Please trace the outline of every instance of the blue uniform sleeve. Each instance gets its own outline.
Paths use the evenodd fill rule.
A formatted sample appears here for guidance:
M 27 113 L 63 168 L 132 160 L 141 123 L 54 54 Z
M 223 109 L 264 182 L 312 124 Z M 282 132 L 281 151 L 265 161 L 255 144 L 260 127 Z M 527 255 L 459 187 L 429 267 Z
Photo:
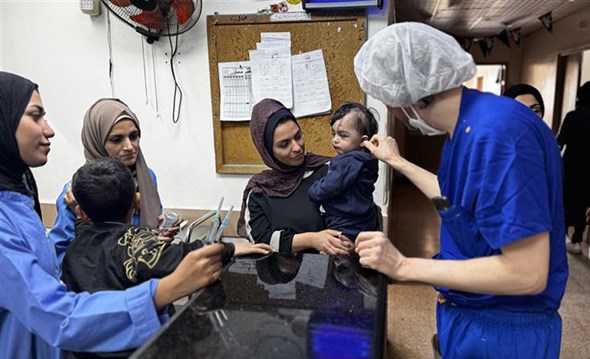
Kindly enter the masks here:
M 56 201 L 56 216 L 54 224 L 48 235 L 50 241 L 54 244 L 56 253 L 58 260 L 58 264 L 61 266 L 67 245 L 75 238 L 75 224 L 76 216 L 68 207 L 64 200 L 68 186 L 70 185 L 70 181 L 65 184 L 65 185 L 62 191 Z
M 40 337 L 52 346 L 71 351 L 109 352 L 135 348 L 143 343 L 159 329 L 165 316 L 159 317 L 152 299 L 158 283 L 155 279 L 124 291 L 110 291 L 98 292 L 91 295 L 86 292 L 78 294 L 66 291 L 66 287 L 53 275 L 43 268 L 29 242 L 43 239 L 35 237 L 45 234 L 41 224 L 36 222 L 29 216 L 17 215 L 10 213 L 0 213 L 0 238 L 1 242 L 0 261 L 0 314 L 14 316 L 22 326 Z M 19 338 L 7 338 L 15 341 Z
M 355 184 L 361 171 L 364 163 L 354 156 L 348 156 L 344 158 L 337 156 L 330 161 L 329 170 L 325 176 L 314 183 L 310 188 L 309 193 L 312 200 L 317 203 L 320 203 L 335 197 L 347 191 L 351 186 Z
M 479 187 L 479 194 L 475 211 L 475 219 L 485 240 L 489 243 L 492 248 L 498 249 L 514 241 L 536 234 L 551 230 L 551 213 L 550 209 L 548 181 L 544 155 L 545 151 L 537 137 L 524 134 L 518 136 L 511 132 L 510 136 L 495 136 L 487 141 L 481 141 L 471 159 L 477 158 L 479 161 L 471 161 L 474 167 L 471 173 L 480 180 L 472 182 L 468 187 Z

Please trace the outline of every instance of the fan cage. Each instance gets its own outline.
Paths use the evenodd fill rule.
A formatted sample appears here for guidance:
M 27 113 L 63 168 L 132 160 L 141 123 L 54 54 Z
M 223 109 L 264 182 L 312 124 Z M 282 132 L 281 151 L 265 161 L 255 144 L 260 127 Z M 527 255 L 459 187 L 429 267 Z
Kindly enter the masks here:
M 142 10 L 133 5 L 122 7 L 116 5 L 107 0 L 100 0 L 109 10 L 113 14 L 120 20 L 140 33 L 148 38 L 148 42 L 156 40 L 161 36 L 174 36 L 182 34 L 190 30 L 197 22 L 201 15 L 202 9 L 202 0 L 193 0 L 194 7 L 194 11 L 189 20 L 182 25 L 178 25 L 175 13 L 171 8 L 171 0 L 158 0 L 158 5 L 165 15 L 166 25 L 163 30 L 154 29 L 138 23 L 131 19 L 130 16 L 141 14 Z

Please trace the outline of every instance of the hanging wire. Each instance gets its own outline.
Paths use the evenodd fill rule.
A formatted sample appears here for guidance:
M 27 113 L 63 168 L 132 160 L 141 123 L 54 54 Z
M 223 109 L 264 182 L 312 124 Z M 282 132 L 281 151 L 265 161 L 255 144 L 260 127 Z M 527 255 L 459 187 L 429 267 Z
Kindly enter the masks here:
M 144 85 L 145 103 L 147 106 L 150 102 L 150 99 L 148 94 L 148 90 L 146 62 L 146 56 L 144 44 L 144 36 L 139 36 L 142 48 L 142 61 L 143 67 Z
M 154 90 L 155 106 L 156 114 L 156 118 L 161 120 L 161 116 L 159 110 L 158 85 L 157 87 L 156 64 L 155 66 L 156 61 L 156 57 L 154 45 L 152 43 L 152 70 L 153 74 Z
M 107 12 L 107 17 L 106 15 L 107 23 L 107 41 L 109 56 L 109 67 L 108 71 L 111 89 L 111 94 L 112 98 L 115 98 L 115 90 L 113 74 L 113 65 L 112 46 L 111 29 L 110 12 Z
M 177 81 L 175 72 L 174 67 L 174 56 L 176 55 L 178 47 L 178 37 L 179 26 L 177 22 L 176 27 L 175 43 L 173 47 L 171 36 L 168 36 L 170 47 L 171 54 L 170 59 L 171 73 L 175 84 L 173 102 L 173 108 L 172 117 L 173 123 L 178 123 L 180 117 L 180 113 L 182 104 L 183 94 L 182 90 Z M 177 92 L 179 96 L 178 107 L 178 113 L 176 113 L 176 104 Z M 170 28 L 168 23 L 168 33 L 170 33 Z

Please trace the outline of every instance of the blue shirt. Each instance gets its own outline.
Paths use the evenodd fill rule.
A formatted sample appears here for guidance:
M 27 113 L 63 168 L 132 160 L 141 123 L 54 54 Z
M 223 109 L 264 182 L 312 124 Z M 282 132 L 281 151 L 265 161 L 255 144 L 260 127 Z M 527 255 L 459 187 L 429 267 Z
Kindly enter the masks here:
M 67 205 L 64 199 L 71 181 L 67 181 L 56 201 L 56 207 L 57 213 L 54 224 L 48 235 L 50 241 L 54 244 L 59 266 L 61 266 L 67 245 L 75 238 L 75 226 L 76 216 Z M 139 226 L 140 218 L 140 214 L 133 212 L 131 223 L 134 226 Z M 152 170 L 148 168 L 149 173 L 157 190 L 157 181 L 155 173 Z
M 367 152 L 360 150 L 341 154 L 334 157 L 330 160 L 328 173 L 312 185 L 309 190 L 310 199 L 322 206 L 325 212 L 325 220 L 327 228 L 341 231 L 348 238 L 354 242 L 360 231 L 372 231 L 376 229 L 377 223 L 377 217 L 373 201 L 374 184 L 378 177 L 378 160 Z
M 562 193 L 562 163 L 556 140 L 546 124 L 527 108 L 511 99 L 464 88 L 460 108 L 459 116 L 452 139 L 447 140 L 444 146 L 438 176 L 441 193 L 450 199 L 453 205 L 448 211 L 441 211 L 441 249 L 437 259 L 464 259 L 498 255 L 502 247 L 521 239 L 544 232 L 550 232 L 550 258 L 547 288 L 540 295 L 510 296 L 482 295 L 451 290 L 447 288 L 436 288 L 448 299 L 459 304 L 472 307 L 494 306 L 508 310 L 541 312 L 557 310 L 564 293 L 568 274 L 568 269 L 564 238 L 565 232 Z
M 59 268 L 53 245 L 45 234 L 45 230 L 34 208 L 32 199 L 25 195 L 8 191 L 0 191 L 0 356 L 13 359 L 24 358 L 58 358 L 62 355 L 58 348 L 75 351 L 89 351 L 110 352 L 138 347 L 159 329 L 166 316 L 159 317 L 152 300 L 159 280 L 152 280 L 124 291 L 108 291 L 91 294 L 66 292 L 66 288 L 59 280 Z

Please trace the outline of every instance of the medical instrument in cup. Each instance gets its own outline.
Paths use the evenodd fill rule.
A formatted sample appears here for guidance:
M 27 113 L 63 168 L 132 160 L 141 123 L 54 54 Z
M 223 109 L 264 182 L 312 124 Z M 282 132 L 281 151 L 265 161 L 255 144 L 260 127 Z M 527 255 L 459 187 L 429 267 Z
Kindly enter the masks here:
M 223 203 L 225 197 L 221 197 L 221 199 L 217 209 L 215 213 L 215 215 L 211 222 L 210 226 L 205 242 L 207 244 L 213 243 L 214 238 L 221 223 L 221 207 Z
M 219 242 L 224 230 L 227 226 L 229 222 L 229 219 L 233 210 L 234 206 L 232 205 L 227 212 L 225 217 L 214 238 L 214 242 L 212 243 L 217 243 Z
M 178 221 L 179 217 L 180 218 L 178 214 L 172 211 L 169 211 L 165 213 L 164 219 L 160 225 L 160 229 L 164 229 L 169 227 L 171 226 Z

